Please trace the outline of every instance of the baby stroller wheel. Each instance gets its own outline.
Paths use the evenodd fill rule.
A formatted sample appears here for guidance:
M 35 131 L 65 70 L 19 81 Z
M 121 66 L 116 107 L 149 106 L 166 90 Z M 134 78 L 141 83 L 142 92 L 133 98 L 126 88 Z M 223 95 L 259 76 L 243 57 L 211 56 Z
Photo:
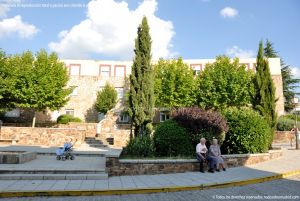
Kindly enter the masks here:
M 70 157 L 70 160 L 74 160 L 75 158 L 72 154 Z
M 57 161 L 58 160 L 61 160 L 61 157 L 60 156 L 56 156 Z
M 66 159 L 66 157 L 64 155 L 62 158 L 62 161 L 65 161 Z

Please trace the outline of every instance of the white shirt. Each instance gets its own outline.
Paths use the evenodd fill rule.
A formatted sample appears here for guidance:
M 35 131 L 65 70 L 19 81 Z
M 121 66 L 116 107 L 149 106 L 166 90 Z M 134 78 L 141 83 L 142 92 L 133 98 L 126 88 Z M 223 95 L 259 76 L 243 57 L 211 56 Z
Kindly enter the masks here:
M 206 153 L 207 152 L 207 148 L 205 144 L 203 145 L 200 143 L 198 143 L 196 147 L 196 152 L 199 153 Z M 205 147 L 205 151 L 203 150 Z

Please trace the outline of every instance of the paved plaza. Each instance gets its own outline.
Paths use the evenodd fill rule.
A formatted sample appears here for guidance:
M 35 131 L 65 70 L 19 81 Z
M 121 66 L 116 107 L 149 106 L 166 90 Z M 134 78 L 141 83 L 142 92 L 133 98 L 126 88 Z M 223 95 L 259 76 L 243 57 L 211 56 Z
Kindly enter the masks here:
M 129 195 L 121 195 L 99 196 L 89 196 L 55 197 L 46 197 L 14 198 L 6 198 L 2 201 L 15 201 L 19 200 L 26 201 L 92 201 L 100 200 L 107 201 L 175 201 L 188 201 L 227 200 L 276 200 L 280 201 L 295 200 L 300 200 L 300 175 L 296 175 L 285 179 L 278 180 L 261 183 L 238 187 L 205 190 L 199 191 L 187 191 L 168 193 L 141 194 Z
M 242 167 L 230 168 L 225 172 L 218 172 L 214 174 L 209 173 L 191 172 L 171 174 L 149 175 L 119 176 L 110 177 L 100 180 L 97 179 L 93 180 L 2 180 L 0 184 L 0 192 L 36 191 L 61 191 L 74 190 L 79 191 L 83 190 L 87 191 L 116 190 L 146 189 L 157 188 L 193 186 L 216 184 L 239 181 L 271 176 L 282 173 L 295 170 L 300 170 L 300 150 L 286 150 L 283 151 L 283 157 L 253 165 L 251 165 Z M 88 168 L 89 164 L 102 163 L 96 158 L 90 157 L 84 162 L 77 163 L 78 166 L 72 168 L 76 169 L 80 167 Z M 51 166 L 55 164 L 60 165 L 64 163 L 60 161 L 56 161 L 51 157 L 51 163 L 47 163 Z M 65 161 L 69 163 L 73 161 Z

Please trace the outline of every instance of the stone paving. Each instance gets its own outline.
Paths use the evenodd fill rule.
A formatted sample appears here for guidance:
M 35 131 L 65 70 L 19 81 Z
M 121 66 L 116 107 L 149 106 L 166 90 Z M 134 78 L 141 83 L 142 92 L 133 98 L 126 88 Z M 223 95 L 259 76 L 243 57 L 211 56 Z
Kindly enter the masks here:
M 243 167 L 231 168 L 224 172 L 218 172 L 214 174 L 209 173 L 191 172 L 172 174 L 148 175 L 124 176 L 109 177 L 109 178 L 102 180 L 46 180 L 42 181 L 36 180 L 36 181 L 2 180 L 0 184 L 0 192 L 15 191 L 26 191 L 43 190 L 47 191 L 60 190 L 102 190 L 125 189 L 150 188 L 170 187 L 191 186 L 196 185 L 229 182 L 240 180 L 244 180 L 274 175 L 277 173 L 282 173 L 293 170 L 300 170 L 300 150 L 284 150 L 283 157 L 257 164 Z
M 92 196 L 50 197 L 9 198 L 1 199 L 4 201 L 16 201 L 20 200 L 25 201 L 95 201 L 99 200 L 108 201 L 164 201 L 168 200 L 173 201 L 188 201 L 227 200 L 257 200 L 261 201 L 270 200 L 276 200 L 280 201 L 285 200 L 300 200 L 300 175 L 296 175 L 285 179 L 271 181 L 269 182 L 261 183 L 238 187 L 234 187 L 218 189 L 214 189 L 198 191 L 186 191 L 169 193 L 165 193 L 122 195 L 100 196 Z M 74 186 L 79 187 L 82 185 L 90 186 L 90 183 L 82 183 L 78 181 L 77 183 L 73 183 Z M 37 181 L 36 186 L 40 185 Z
M 10 171 L 19 170 L 50 170 L 48 171 L 63 170 L 73 171 L 80 170 L 105 170 L 105 157 L 93 157 L 75 156 L 75 160 L 57 161 L 55 155 L 39 155 L 38 154 L 37 159 L 21 164 L 1 164 L 0 167 L 0 171 L 3 170 L 12 170 Z
M 91 147 L 84 144 L 78 147 L 74 147 L 74 154 L 85 155 L 96 155 L 115 156 L 119 156 L 122 150 L 120 149 L 115 149 L 107 147 Z M 0 145 L 0 151 L 23 151 L 36 152 L 39 154 L 55 154 L 56 149 L 58 149 L 58 147 L 40 146 L 36 146 L 8 145 Z

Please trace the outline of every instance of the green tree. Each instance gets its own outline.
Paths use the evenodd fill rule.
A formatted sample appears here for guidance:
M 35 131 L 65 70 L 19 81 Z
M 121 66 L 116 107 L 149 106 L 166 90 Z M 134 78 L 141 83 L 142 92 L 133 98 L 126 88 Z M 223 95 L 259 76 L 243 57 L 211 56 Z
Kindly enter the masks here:
M 253 101 L 253 108 L 259 112 L 267 121 L 269 125 L 272 130 L 270 137 L 271 140 L 268 142 L 272 143 L 273 132 L 275 131 L 277 121 L 276 106 L 275 89 L 271 75 L 269 66 L 268 62 L 266 58 L 264 58 L 264 52 L 263 43 L 264 42 L 260 41 L 259 46 L 259 51 L 258 49 L 256 72 L 254 79 L 254 85 L 255 91 Z
M 204 71 L 201 72 L 198 78 L 198 87 L 199 87 L 197 100 L 200 107 L 206 109 L 223 109 L 229 106 L 235 106 L 239 107 L 248 105 L 251 101 L 251 94 L 253 91 L 253 87 L 252 82 L 253 74 L 251 71 L 247 71 L 245 65 L 240 65 L 237 58 L 231 62 L 229 57 L 224 56 L 218 56 L 215 62 L 211 64 L 206 64 Z
M 155 98 L 155 105 L 158 107 L 164 107 L 168 108 L 179 107 L 189 107 L 195 105 L 196 101 L 195 86 L 196 86 L 194 78 L 193 72 L 187 64 L 184 64 L 182 58 L 178 58 L 177 60 L 173 59 L 174 60 L 166 60 L 160 59 L 154 67 L 155 77 L 155 84 L 154 88 Z
M 35 125 L 36 115 L 36 111 L 53 110 L 58 109 L 66 104 L 68 100 L 68 96 L 72 91 L 72 89 L 66 87 L 69 78 L 67 70 L 62 62 L 61 63 L 55 53 L 47 54 L 46 50 L 40 50 L 34 58 L 32 53 L 28 51 L 23 53 L 22 55 L 16 55 L 12 56 L 7 59 L 7 66 L 2 73 L 2 77 L 9 77 L 11 86 L 7 86 L 10 88 L 2 96 L 4 97 L 4 101 L 8 101 L 9 105 L 3 103 L 3 98 L 1 102 L 1 107 L 18 108 L 29 108 L 34 109 L 34 116 L 32 124 L 33 128 Z
M 132 67 L 130 78 L 129 103 L 129 108 L 128 112 L 131 117 L 134 128 L 134 132 L 135 136 L 147 134 L 148 133 L 147 128 L 150 128 L 154 112 L 153 113 L 154 101 L 154 91 L 153 72 L 151 62 L 151 37 L 149 33 L 149 28 L 146 16 L 144 17 L 141 24 L 139 26 L 137 32 L 137 37 L 135 41 L 135 55 Z
M 114 87 L 107 83 L 103 89 L 97 93 L 96 107 L 98 112 L 100 112 L 106 114 L 107 112 L 108 111 L 115 107 L 117 102 L 117 92 Z
M 9 92 L 13 91 L 13 88 L 14 84 L 16 81 L 15 76 L 14 78 L 12 70 L 9 66 L 8 57 L 5 53 L 5 52 L 0 49 L 0 112 L 3 112 L 8 109 L 12 109 L 13 107 L 13 105 L 11 104 L 14 99 L 11 95 L 11 93 Z
M 295 89 L 299 88 L 300 79 L 295 79 L 292 73 L 290 65 L 286 65 L 283 60 L 282 58 L 280 59 L 281 65 L 281 72 L 283 87 L 283 93 L 285 100 L 284 107 L 285 111 L 289 112 L 290 111 L 293 109 L 293 105 L 292 100 L 295 95 L 299 95 L 299 93 L 297 93 L 296 94 Z M 264 55 L 269 58 L 275 58 L 279 57 L 278 53 L 276 52 L 274 48 L 274 44 L 268 40 L 267 40 L 265 45 L 266 45 L 265 49 L 264 50 Z

